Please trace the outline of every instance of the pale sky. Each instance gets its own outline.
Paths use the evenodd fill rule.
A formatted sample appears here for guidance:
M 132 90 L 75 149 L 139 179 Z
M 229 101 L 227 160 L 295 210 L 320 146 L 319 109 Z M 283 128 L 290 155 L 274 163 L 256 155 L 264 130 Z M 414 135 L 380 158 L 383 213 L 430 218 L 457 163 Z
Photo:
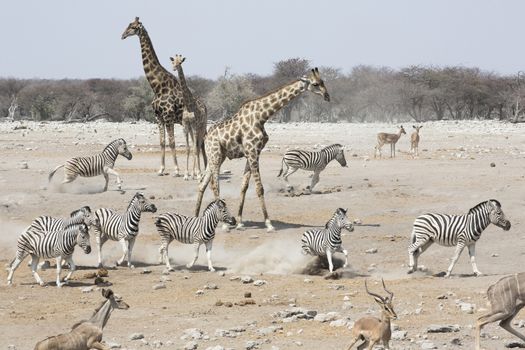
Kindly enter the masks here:
M 340 67 L 345 73 L 360 64 L 398 68 L 414 64 L 431 65 L 461 65 L 510 75 L 525 69 L 524 23 L 525 1 L 487 0 L 367 0 L 359 1 L 339 0 L 184 0 L 93 0 L 85 1 L 63 0 L 1 0 L 0 27 L 2 33 L 0 57 L 0 77 L 33 78 L 135 78 L 143 75 L 138 37 L 120 38 L 127 25 L 138 15 L 148 31 L 160 61 L 166 68 L 171 69 L 169 56 L 179 53 L 186 56 L 185 69 L 187 75 L 199 75 L 213 79 L 223 74 L 226 65 L 235 73 L 270 74 L 274 62 L 287 58 L 298 57 L 309 59 L 313 65 Z

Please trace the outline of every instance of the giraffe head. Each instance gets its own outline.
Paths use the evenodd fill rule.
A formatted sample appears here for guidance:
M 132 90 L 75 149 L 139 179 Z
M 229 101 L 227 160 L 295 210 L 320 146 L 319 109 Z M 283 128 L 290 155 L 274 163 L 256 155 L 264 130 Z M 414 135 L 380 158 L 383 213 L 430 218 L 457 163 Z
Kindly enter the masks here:
M 330 101 L 330 96 L 326 88 L 323 80 L 320 75 L 319 71 L 317 67 L 313 68 L 315 69 L 311 69 L 311 73 L 302 77 L 303 78 L 299 79 L 307 84 L 307 90 L 319 95 L 323 96 L 325 101 Z
M 186 58 L 179 54 L 178 54 L 174 56 L 176 57 L 170 57 L 170 59 L 172 63 L 173 70 L 176 70 L 179 65 L 180 67 L 185 60 L 185 59 Z
M 122 40 L 125 39 L 130 36 L 135 35 L 139 35 L 144 29 L 144 28 L 141 22 L 139 21 L 139 17 L 135 17 L 135 20 L 130 23 L 127 28 L 124 32 L 121 37 Z

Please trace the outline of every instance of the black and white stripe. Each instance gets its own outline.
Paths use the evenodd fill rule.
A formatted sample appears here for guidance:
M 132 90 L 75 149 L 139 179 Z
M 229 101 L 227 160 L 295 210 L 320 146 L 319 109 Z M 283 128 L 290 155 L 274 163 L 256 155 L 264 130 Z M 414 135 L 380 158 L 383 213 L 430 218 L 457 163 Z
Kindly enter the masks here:
M 16 256 L 10 266 L 10 270 L 7 281 L 10 285 L 12 282 L 12 277 L 14 272 L 27 255 L 32 255 L 31 267 L 33 276 L 40 285 L 45 284 L 36 272 L 39 258 L 57 258 L 57 285 L 59 288 L 63 284 L 60 279 L 60 274 L 62 266 L 62 259 L 66 259 L 70 266 L 70 271 L 64 280 L 67 281 L 75 270 L 75 265 L 72 259 L 72 254 L 77 243 L 87 255 L 91 252 L 90 239 L 87 225 L 83 223 L 82 224 L 74 225 L 62 230 L 46 232 L 28 229 L 18 238 Z
M 198 252 L 201 245 L 205 244 L 208 260 L 208 266 L 210 271 L 214 271 L 211 260 L 211 250 L 216 228 L 219 221 L 232 225 L 236 224 L 235 218 L 231 216 L 225 202 L 219 199 L 209 204 L 201 217 L 188 217 L 184 215 L 173 213 L 167 213 L 159 215 L 155 222 L 159 234 L 161 238 L 161 246 L 159 250 L 160 256 L 160 263 L 165 262 L 168 269 L 172 270 L 169 260 L 168 253 L 168 249 L 169 245 L 174 239 L 185 244 L 194 244 L 195 250 L 194 259 L 186 266 L 191 269 L 198 257 Z
M 338 144 L 334 144 L 317 151 L 291 150 L 286 152 L 282 160 L 282 166 L 278 175 L 278 177 L 283 176 L 288 186 L 288 177 L 299 169 L 301 169 L 314 172 L 309 190 L 313 190 L 314 186 L 318 183 L 320 174 L 326 167 L 328 163 L 335 159 L 339 162 L 341 166 L 346 167 L 347 163 L 344 154 L 344 149 L 342 145 Z
M 92 156 L 84 157 L 78 157 L 72 158 L 66 161 L 65 164 L 57 166 L 49 175 L 48 180 L 50 181 L 55 173 L 59 168 L 64 167 L 64 179 L 62 183 L 68 183 L 74 181 L 78 176 L 87 177 L 91 177 L 103 174 L 105 178 L 105 184 L 104 191 L 107 190 L 109 178 L 109 174 L 116 176 L 118 187 L 120 190 L 122 182 L 118 173 L 113 169 L 117 156 L 121 155 L 130 160 L 132 159 L 132 155 L 128 148 L 125 140 L 120 138 L 109 143 L 101 153 Z
M 353 231 L 353 225 L 346 215 L 347 210 L 338 207 L 332 217 L 325 225 L 325 229 L 312 229 L 305 232 L 302 236 L 302 250 L 303 254 L 308 254 L 322 257 L 326 256 L 329 264 L 329 271 L 333 272 L 332 254 L 336 252 L 342 252 L 345 256 L 345 263 L 343 267 L 346 267 L 348 260 L 348 255 L 347 250 L 342 247 L 341 230 L 345 227 L 349 232 Z
M 465 246 L 468 247 L 471 262 L 473 270 L 476 275 L 482 274 L 477 268 L 475 260 L 475 245 L 482 233 L 491 223 L 507 231 L 511 226 L 510 222 L 506 219 L 505 215 L 501 209 L 501 204 L 496 200 L 492 199 L 481 203 L 470 209 L 468 213 L 464 215 L 453 215 L 429 213 L 420 216 L 414 221 L 411 239 L 412 243 L 408 248 L 409 256 L 409 274 L 417 270 L 417 258 L 434 242 L 444 246 L 456 246 L 455 254 L 445 276 L 449 276 L 456 262 Z
M 121 214 L 112 209 L 105 208 L 101 208 L 95 211 L 95 217 L 98 221 L 98 226 L 94 228 L 98 252 L 98 266 L 102 267 L 102 255 L 101 253 L 102 247 L 107 240 L 119 241 L 122 245 L 123 251 L 122 257 L 118 260 L 117 265 L 121 265 L 127 257 L 128 267 L 133 268 L 131 261 L 131 255 L 135 240 L 139 232 L 139 224 L 142 212 L 156 212 L 156 207 L 146 199 L 143 193 L 137 192 L 133 197 L 127 208 L 126 212 Z

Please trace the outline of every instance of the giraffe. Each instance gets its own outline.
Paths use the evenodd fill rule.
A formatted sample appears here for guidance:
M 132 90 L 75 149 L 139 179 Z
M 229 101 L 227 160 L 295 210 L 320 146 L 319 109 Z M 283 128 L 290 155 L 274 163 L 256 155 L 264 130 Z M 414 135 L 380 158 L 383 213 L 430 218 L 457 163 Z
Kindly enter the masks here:
M 223 119 L 210 127 L 205 139 L 205 150 L 208 158 L 208 162 L 204 176 L 199 185 L 195 215 L 198 216 L 204 192 L 210 181 L 212 182 L 212 188 L 215 198 L 219 199 L 219 175 L 220 167 L 226 158 L 233 159 L 245 157 L 247 159 L 243 176 L 237 220 L 237 229 L 243 229 L 242 214 L 246 193 L 252 176 L 256 186 L 256 192 L 259 199 L 266 226 L 269 232 L 274 230 L 268 215 L 264 198 L 264 192 L 259 169 L 259 156 L 269 138 L 265 130 L 264 125 L 269 118 L 293 99 L 307 90 L 324 97 L 325 102 L 331 100 L 317 67 L 308 74 L 258 98 L 243 103 L 237 113 L 232 116 Z
M 123 40 L 130 36 L 137 35 L 140 41 L 144 71 L 147 79 L 154 93 L 152 104 L 159 130 L 161 153 L 161 165 L 157 175 L 165 175 L 165 134 L 168 134 L 170 148 L 172 153 L 175 169 L 174 176 L 179 176 L 179 169 L 175 147 L 174 124 L 182 124 L 183 104 L 183 93 L 177 78 L 160 65 L 149 36 L 143 24 L 139 20 L 137 16 L 134 21 L 130 23 L 122 35 L 121 39 Z
M 187 151 L 186 156 L 186 172 L 184 176 L 184 180 L 189 180 L 189 160 L 190 150 L 188 137 L 188 133 L 191 137 L 193 152 L 193 162 L 192 179 L 200 178 L 201 174 L 200 159 L 200 153 L 202 152 L 204 164 L 206 167 L 207 160 L 204 148 L 204 138 L 206 134 L 207 118 L 207 112 L 206 105 L 198 98 L 194 97 L 187 84 L 183 70 L 182 65 L 186 58 L 181 55 L 175 55 L 175 57 L 169 57 L 172 62 L 173 70 L 177 71 L 182 89 L 184 102 L 184 110 L 182 120 L 186 142 Z M 199 171 L 196 174 L 196 165 Z

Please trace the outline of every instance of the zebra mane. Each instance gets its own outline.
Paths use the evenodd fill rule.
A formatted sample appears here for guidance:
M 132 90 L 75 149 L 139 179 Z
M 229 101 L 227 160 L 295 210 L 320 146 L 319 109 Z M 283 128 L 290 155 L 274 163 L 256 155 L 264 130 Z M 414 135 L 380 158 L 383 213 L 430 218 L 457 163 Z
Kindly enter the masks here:
M 86 212 L 91 213 L 91 210 L 89 206 L 85 206 L 81 208 L 70 213 L 70 217 L 73 217 L 74 216 L 80 212 Z
M 344 147 L 340 144 L 336 143 L 337 144 L 333 144 L 323 148 L 321 151 L 327 150 L 333 148 L 340 148 Z
M 137 192 L 133 197 L 129 203 L 127 208 L 126 211 L 128 211 L 134 202 L 135 199 L 140 196 L 144 196 L 144 194 L 140 192 Z
M 126 144 L 126 142 L 123 138 L 120 138 L 116 139 L 112 141 L 104 148 L 103 152 L 117 143 L 121 143 Z
M 327 229 L 331 223 L 335 218 L 338 212 L 340 211 L 344 214 L 346 215 L 347 210 L 346 210 L 342 208 L 338 208 L 334 213 L 331 218 L 327 221 L 325 225 L 325 229 Z
M 501 205 L 499 201 L 494 199 L 490 199 L 490 200 L 482 202 L 473 207 L 469 210 L 468 214 L 471 214 L 475 212 L 475 211 L 483 206 L 489 202 L 494 202 L 498 205 L 497 206 L 501 208 Z
M 204 209 L 203 214 L 203 216 L 209 211 L 211 210 L 213 206 L 217 204 L 218 202 L 222 202 L 225 206 L 225 202 L 221 199 L 217 199 L 208 204 L 208 206 Z

